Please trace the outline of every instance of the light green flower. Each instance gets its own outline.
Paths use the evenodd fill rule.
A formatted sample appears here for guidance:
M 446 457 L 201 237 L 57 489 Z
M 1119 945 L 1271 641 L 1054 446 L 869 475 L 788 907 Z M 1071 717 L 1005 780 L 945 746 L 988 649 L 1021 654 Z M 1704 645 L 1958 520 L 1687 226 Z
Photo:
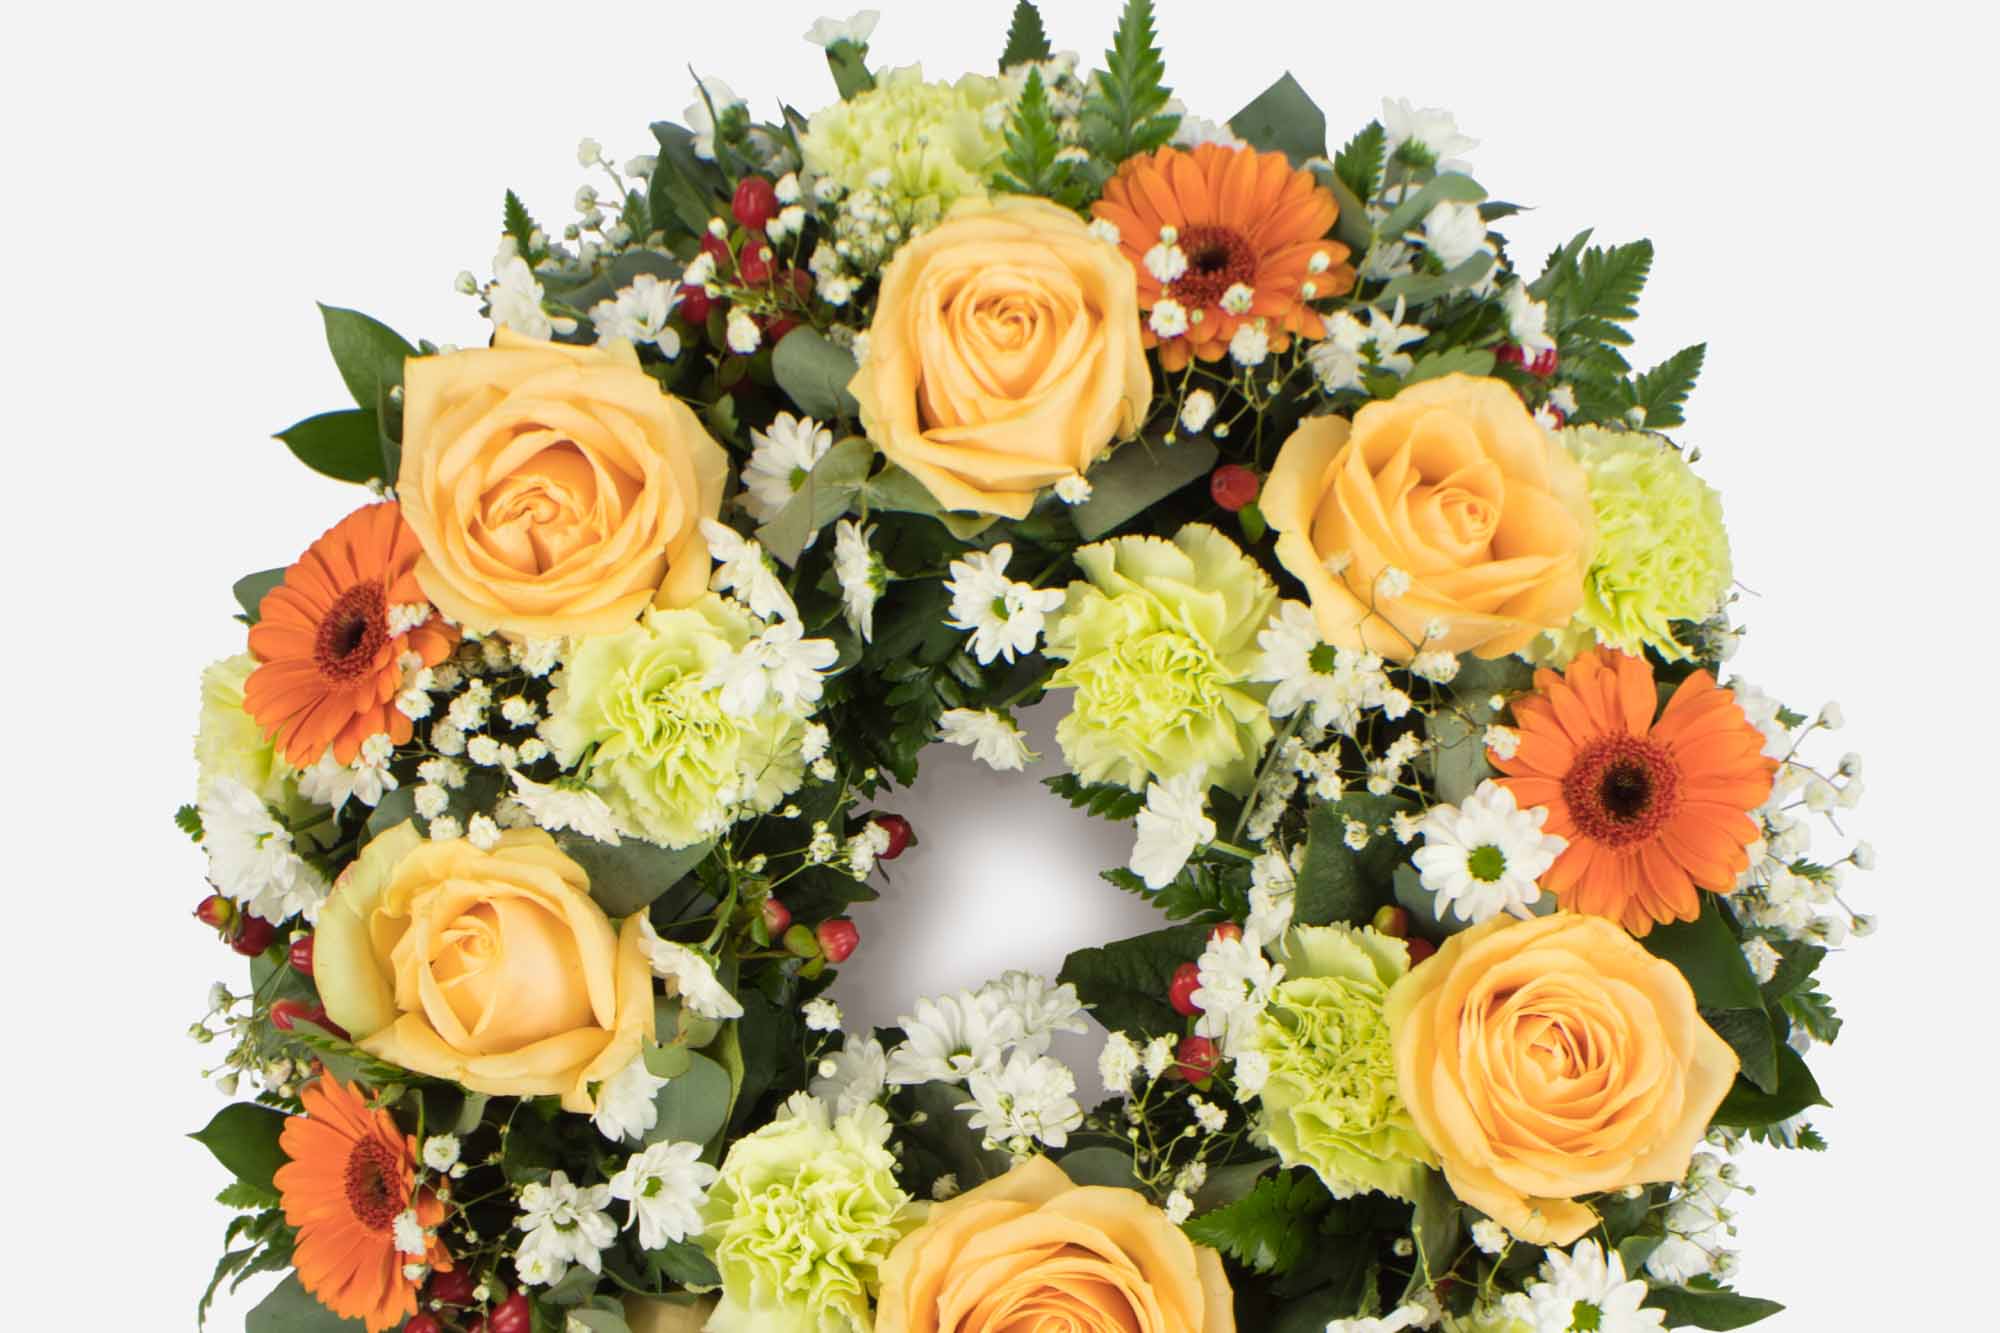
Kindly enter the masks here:
M 1167 780 L 1204 768 L 1210 782 L 1241 795 L 1253 782 L 1256 763 L 1274 733 L 1262 689 L 1247 682 L 1260 655 L 1256 640 L 1277 602 L 1276 590 L 1262 570 L 1216 528 L 1190 523 L 1170 541 L 1155 537 L 1123 537 L 1081 548 L 1075 558 L 1089 581 L 1073 583 L 1047 638 L 1046 654 L 1066 662 L 1049 684 L 1076 690 L 1070 713 L 1058 726 L 1057 738 L 1070 769 L 1086 782 L 1113 782 L 1141 791 L 1150 777 Z
M 870 1307 L 879 1289 L 878 1268 L 901 1238 L 921 1221 L 894 1177 L 895 1158 L 886 1146 L 892 1130 L 885 1111 L 871 1103 L 846 1116 L 834 1117 L 825 1103 L 800 1093 L 790 1099 L 775 1121 L 732 1145 L 704 1207 L 703 1242 L 722 1277 L 722 1299 L 705 1326 L 712 1333 L 863 1333 L 871 1327 Z
M 588 787 L 600 795 L 624 824 L 643 837 L 669 847 L 686 847 L 714 835 L 727 823 L 733 806 L 758 811 L 772 809 L 801 783 L 804 716 L 768 699 L 751 717 L 732 716 L 721 707 L 720 687 L 709 683 L 710 673 L 757 634 L 758 622 L 738 605 L 709 594 L 686 609 L 652 610 L 626 631 L 582 639 L 559 673 L 542 733 L 561 764 L 583 764 Z
M 1590 630 L 1598 641 L 1637 655 L 1650 645 L 1670 661 L 1685 658 L 1688 652 L 1671 636 L 1672 621 L 1704 621 L 1720 607 L 1732 579 L 1731 555 L 1718 493 L 1695 475 L 1680 452 L 1654 435 L 1579 426 L 1558 433 L 1564 444 L 1585 469 L 1598 530 L 1596 551 L 1585 581 L 1585 599 L 1574 626 Z
M 1002 130 L 1009 107 L 1005 88 L 998 79 L 968 74 L 954 83 L 926 83 L 919 65 L 878 73 L 874 89 L 814 113 L 801 146 L 807 171 L 834 180 L 847 190 L 879 189 L 909 211 L 902 220 L 921 228 L 935 222 L 958 198 L 983 196 L 986 182 L 1006 147 Z
M 244 707 L 244 684 L 259 663 L 246 652 L 211 664 L 201 674 L 201 710 L 194 751 L 198 768 L 197 791 L 205 793 L 216 778 L 231 778 L 272 804 L 287 806 L 290 770 L 278 757 Z
M 1382 1010 L 1389 987 L 1409 970 L 1407 945 L 1373 930 L 1338 926 L 1305 926 L 1291 929 L 1276 952 L 1286 974 L 1260 1019 L 1254 1040 L 1269 1062 L 1270 1074 L 1261 1094 L 1265 1130 L 1284 1164 L 1309 1166 L 1337 1198 L 1375 1189 L 1405 1199 L 1415 1197 L 1425 1167 L 1436 1163 L 1400 1099 L 1390 1031 Z

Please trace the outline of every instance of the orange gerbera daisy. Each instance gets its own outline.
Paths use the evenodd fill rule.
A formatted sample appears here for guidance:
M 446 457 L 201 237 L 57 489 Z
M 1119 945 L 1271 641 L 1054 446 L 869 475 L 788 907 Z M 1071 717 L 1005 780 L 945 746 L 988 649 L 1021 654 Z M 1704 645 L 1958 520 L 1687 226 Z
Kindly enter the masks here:
M 1170 319 L 1153 314 L 1142 336 L 1147 347 L 1159 346 L 1162 367 L 1182 369 L 1192 357 L 1220 360 L 1241 324 L 1263 322 L 1272 350 L 1283 351 L 1294 334 L 1315 340 L 1326 335 L 1321 318 L 1308 302 L 1346 294 L 1356 282 L 1347 246 L 1326 236 L 1340 211 L 1333 195 L 1307 172 L 1294 170 L 1283 153 L 1202 143 L 1188 150 L 1168 147 L 1123 162 L 1092 211 L 1096 217 L 1117 226 L 1120 245 L 1137 271 L 1141 309 L 1151 312 L 1169 300 L 1181 311 Z M 1184 322 L 1185 330 L 1165 337 L 1158 331 Z
M 358 1089 L 323 1075 L 301 1091 L 305 1114 L 288 1118 L 279 1143 L 290 1160 L 275 1175 L 287 1222 L 300 1232 L 292 1259 L 303 1287 L 342 1318 L 363 1319 L 369 1333 L 391 1328 L 417 1311 L 417 1284 L 404 1276 L 404 1265 L 420 1260 L 399 1250 L 394 1221 L 410 1209 L 424 1228 L 432 1231 L 444 1220 L 445 1208 L 429 1191 L 416 1188 L 417 1143 L 401 1133 L 388 1111 L 369 1108 Z M 453 1266 L 442 1245 L 432 1236 L 421 1262 L 440 1272 Z
M 351 764 L 365 739 L 385 732 L 397 746 L 412 738 L 413 722 L 392 704 L 402 684 L 402 654 L 414 653 L 429 667 L 450 654 L 460 636 L 434 613 L 416 628 L 400 628 L 391 608 L 429 607 L 413 572 L 422 549 L 394 501 L 367 506 L 346 517 L 311 545 L 259 605 L 259 622 L 249 630 L 248 647 L 261 663 L 245 682 L 245 708 L 291 765 L 310 768 L 330 747 L 338 763 Z
M 1542 881 L 1565 909 L 1617 919 L 1636 936 L 1647 936 L 1655 923 L 1696 919 L 1701 909 L 1697 888 L 1728 895 L 1749 863 L 1746 847 L 1760 835 L 1751 813 L 1769 798 L 1777 763 L 1762 753 L 1763 739 L 1731 694 L 1703 670 L 1685 678 L 1656 720 L 1657 691 L 1651 667 L 1641 658 L 1601 648 L 1581 656 L 1561 675 L 1547 669 L 1536 672 L 1536 693 L 1513 703 L 1519 743 L 1512 757 L 1489 755 L 1520 807 L 1547 807 L 1546 831 L 1569 841 Z

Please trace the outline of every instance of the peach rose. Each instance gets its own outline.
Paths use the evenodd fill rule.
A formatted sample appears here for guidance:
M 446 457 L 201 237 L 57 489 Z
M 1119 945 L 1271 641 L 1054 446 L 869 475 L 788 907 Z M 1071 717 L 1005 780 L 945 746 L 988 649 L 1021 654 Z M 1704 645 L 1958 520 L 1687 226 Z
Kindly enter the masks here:
M 1233 1295 L 1217 1252 L 1196 1245 L 1135 1190 L 1075 1186 L 1056 1164 L 1035 1157 L 1002 1176 L 930 1211 L 927 1221 L 898 1244 L 883 1265 L 874 1333 L 1234 1333 Z
M 397 484 L 403 512 L 425 551 L 415 571 L 425 593 L 448 617 L 473 629 L 542 637 L 613 632 L 631 623 L 647 605 L 684 606 L 706 590 L 711 564 L 698 521 L 717 515 L 728 472 L 727 456 L 685 404 L 663 392 L 624 342 L 588 347 L 537 341 L 502 328 L 492 347 L 409 360 L 406 367 L 403 449 Z
M 586 873 L 540 829 L 507 830 L 489 853 L 464 840 L 427 841 L 407 822 L 376 836 L 341 876 L 322 910 L 315 939 L 314 974 L 329 1018 L 349 1031 L 361 1049 L 414 1072 L 450 1079 L 473 1091 L 519 1096 L 560 1095 L 565 1110 L 586 1114 L 595 1108 L 590 1086 L 608 1079 L 639 1055 L 654 1031 L 652 970 L 642 951 L 643 913 L 615 927 L 589 895 Z
M 1568 1246 L 1597 1223 L 1596 1214 L 1576 1197 L 1638 1184 L 1681 1180 L 1739 1066 L 1735 1053 L 1699 1016 L 1691 990 L 1678 969 L 1648 952 L 1615 923 L 1600 917 L 1562 913 L 1523 921 L 1503 916 L 1457 934 L 1392 988 L 1386 1002 L 1401 1095 L 1420 1134 L 1438 1154 L 1452 1191 L 1526 1242 Z
M 1134 434 L 1151 400 L 1151 375 L 1142 346 L 1136 277 L 1119 250 L 1094 236 L 1076 215 L 1043 199 L 1010 197 L 962 204 L 940 225 L 900 250 L 883 278 L 864 361 L 850 384 L 868 436 L 888 459 L 913 474 L 945 508 L 1023 518 L 1040 489 L 1084 472 L 1117 437 Z
M 1328 643 L 1405 662 L 1422 649 L 1496 657 L 1521 650 L 1541 631 L 1565 626 L 1580 606 L 1595 532 L 1587 481 L 1579 465 L 1534 421 L 1516 395 L 1501 381 L 1455 374 L 1410 386 L 1392 400 L 1364 405 L 1351 423 L 1334 415 L 1306 419 L 1281 447 L 1259 502 L 1263 514 L 1277 533 L 1277 557 L 1306 587 L 1322 635 Z M 1408 589 L 1394 597 L 1381 578 L 1392 568 L 1409 577 Z M 1426 639 L 1426 630 L 1442 624 L 1443 636 Z

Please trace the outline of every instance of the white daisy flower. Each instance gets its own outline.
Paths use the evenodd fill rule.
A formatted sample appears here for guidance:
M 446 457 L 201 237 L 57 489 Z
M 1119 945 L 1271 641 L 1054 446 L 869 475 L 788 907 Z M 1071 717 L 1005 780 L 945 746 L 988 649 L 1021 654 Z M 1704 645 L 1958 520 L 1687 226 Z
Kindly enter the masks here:
M 803 38 L 811 44 L 828 48 L 842 42 L 849 42 L 858 45 L 866 45 L 880 19 L 880 11 L 865 8 L 844 21 L 825 17 L 817 18 Z
M 621 833 L 617 818 L 600 796 L 584 788 L 535 782 L 516 769 L 509 769 L 508 774 L 515 791 L 515 800 L 526 809 L 536 825 L 551 832 L 571 830 L 611 846 L 620 845 Z
M 731 109 L 747 105 L 726 83 L 716 77 L 702 78 L 698 77 L 693 101 L 684 110 L 685 123 L 693 133 L 693 152 L 703 160 L 713 160 L 716 117 L 726 116 Z
M 601 1253 L 616 1240 L 617 1229 L 605 1208 L 612 1196 L 608 1184 L 580 1187 L 572 1183 L 563 1170 L 555 1170 L 546 1183 L 530 1183 L 519 1194 L 520 1213 L 514 1225 L 526 1233 L 515 1255 L 523 1283 L 530 1284 L 559 1281 L 569 1264 L 579 1264 L 593 1273 L 602 1272 Z
M 601 1085 L 591 1121 L 603 1136 L 614 1142 L 625 1140 L 639 1141 L 654 1128 L 658 1120 L 657 1094 L 669 1081 L 651 1074 L 642 1056 L 635 1055 L 624 1068 Z
M 1448 270 L 1484 251 L 1486 243 L 1486 226 L 1475 204 L 1443 202 L 1433 207 L 1423 220 L 1422 231 L 1425 246 Z
M 880 1042 L 872 1036 L 850 1037 L 840 1051 L 831 1053 L 820 1060 L 810 1090 L 813 1096 L 829 1103 L 837 1116 L 845 1116 L 878 1100 L 886 1089 L 888 1058 Z
M 654 973 L 670 981 L 670 993 L 678 993 L 689 1009 L 701 1016 L 718 1020 L 741 1018 L 743 1011 L 741 1004 L 716 977 L 713 964 L 699 952 L 687 946 L 660 938 L 648 919 L 641 916 L 641 949 L 650 962 Z
M 832 445 L 832 432 L 812 418 L 781 412 L 766 431 L 751 430 L 752 454 L 742 474 L 744 488 L 739 497 L 743 506 L 760 524 L 771 521 L 805 484 L 812 470 Z
M 1083 1124 L 1083 1111 L 1074 1098 L 1076 1083 L 1074 1074 L 1059 1061 L 1021 1049 L 997 1070 L 974 1071 L 966 1081 L 971 1099 L 958 1107 L 972 1112 L 967 1125 L 1000 1145 L 1025 1140 L 1058 1149 L 1067 1145 L 1069 1133 Z
M 700 529 L 718 566 L 712 577 L 711 586 L 716 592 L 736 592 L 754 614 L 765 620 L 797 620 L 797 610 L 792 598 L 779 579 L 760 543 L 744 537 L 732 528 L 714 519 L 702 518 Z
M 325 879 L 296 853 L 291 835 L 276 819 L 258 794 L 234 778 L 214 777 L 198 803 L 203 832 L 203 846 L 209 856 L 211 880 L 220 892 L 243 906 L 246 912 L 276 924 L 298 914 L 313 922 L 330 888 Z
M 1411 856 L 1424 888 L 1436 894 L 1442 906 L 1468 922 L 1483 922 L 1503 911 L 1525 919 L 1542 894 L 1537 882 L 1567 846 L 1566 839 L 1542 832 L 1549 811 L 1544 807 L 1520 810 L 1511 791 L 1488 779 L 1460 807 L 1438 804 L 1426 814 L 1421 827 L 1426 843 Z
M 606 1186 L 611 1197 L 626 1201 L 631 1206 L 628 1227 L 637 1224 L 641 1248 L 652 1251 L 683 1241 L 702 1230 L 701 1208 L 709 1190 L 720 1176 L 716 1168 L 699 1161 L 703 1146 L 691 1143 L 656 1142 L 628 1159 L 622 1168 L 610 1178 Z
M 527 337 L 545 340 L 557 332 L 569 333 L 577 326 L 574 319 L 549 317 L 543 307 L 544 289 L 525 260 L 516 253 L 510 240 L 495 257 L 494 280 L 486 290 L 489 317 L 496 327 L 509 328 Z
M 652 343 L 668 360 L 677 357 L 681 347 L 679 335 L 669 322 L 682 297 L 683 289 L 679 283 L 663 282 L 654 274 L 641 274 L 611 299 L 594 304 L 588 311 L 600 343 L 622 339 L 635 344 Z
M 1234 1058 L 1249 1048 L 1256 1024 L 1286 970 L 1264 956 L 1261 937 L 1246 930 L 1243 934 L 1210 938 L 1197 965 L 1200 984 L 1190 997 L 1203 1011 L 1196 1023 L 1196 1034 L 1218 1040 L 1225 1055 Z
M 1641 1333 L 1664 1328 L 1664 1310 L 1642 1307 L 1648 1289 L 1644 1280 L 1627 1277 L 1622 1259 L 1615 1251 L 1607 1255 L 1594 1240 L 1579 1241 L 1568 1255 L 1554 1249 L 1548 1251 L 1543 1271 L 1544 1280 L 1527 1289 L 1528 1316 L 1537 1333 L 1565 1333 L 1583 1325 L 1602 1333 Z M 1578 1316 L 1586 1309 L 1593 1316 L 1587 1323 Z
M 844 517 L 836 524 L 833 566 L 842 594 L 844 615 L 848 624 L 865 643 L 872 640 L 874 609 L 888 582 L 888 571 L 882 559 L 873 552 L 869 542 L 875 529 L 872 525 L 864 526 Z
M 804 627 L 796 620 L 785 620 L 769 625 L 741 648 L 716 664 L 704 679 L 705 688 L 720 688 L 719 703 L 725 712 L 737 717 L 750 717 L 762 710 L 767 695 L 774 698 L 778 706 L 792 712 L 807 713 L 823 694 L 823 675 L 838 659 L 838 649 L 829 639 L 804 639 Z
M 1063 589 L 1041 589 L 1006 578 L 1004 572 L 1012 554 L 1011 544 L 1002 543 L 985 552 L 974 552 L 949 564 L 950 625 L 972 633 L 971 651 L 983 666 L 998 658 L 1008 662 L 1035 649 L 1043 631 L 1047 614 L 1061 606 L 1066 598 Z
M 1009 1039 L 1035 1054 L 1047 1052 L 1057 1031 L 1080 1035 L 1088 1032 L 1084 1006 L 1073 984 L 1052 985 L 1041 975 L 1018 970 L 1011 970 L 982 987 L 977 996 L 1002 1017 Z
M 958 1082 L 975 1072 L 998 1070 L 1009 1035 L 989 1003 L 969 991 L 916 1001 L 915 1013 L 897 1019 L 907 1039 L 889 1053 L 886 1079 L 890 1084 L 903 1085 L 935 1081 Z
M 1442 108 L 1413 108 L 1406 99 L 1383 98 L 1381 122 L 1385 131 L 1387 152 L 1392 158 L 1407 145 L 1413 145 L 1434 162 L 1435 167 L 1440 173 L 1466 171 L 1470 165 L 1459 156 L 1477 147 L 1479 141 L 1461 134 L 1452 113 Z
M 1007 714 L 994 711 L 959 708 L 948 710 L 940 716 L 940 739 L 948 743 L 972 748 L 976 760 L 1000 771 L 1019 771 L 1028 763 L 1039 759 L 1039 754 L 1028 748 L 1026 736 Z

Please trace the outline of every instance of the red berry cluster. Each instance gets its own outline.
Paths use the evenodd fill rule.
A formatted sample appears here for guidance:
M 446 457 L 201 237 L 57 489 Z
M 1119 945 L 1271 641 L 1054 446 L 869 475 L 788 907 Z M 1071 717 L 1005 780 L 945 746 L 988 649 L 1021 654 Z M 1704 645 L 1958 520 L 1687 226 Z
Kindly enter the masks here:
M 805 269 L 782 266 L 764 231 L 780 210 L 775 187 L 769 179 L 755 175 L 743 178 L 735 190 L 730 211 L 742 234 L 738 242 L 712 231 L 704 234 L 699 247 L 713 261 L 717 274 L 743 286 L 782 289 L 801 307 L 811 298 L 815 281 Z M 679 310 L 688 323 L 698 326 L 707 323 L 716 303 L 701 284 L 683 285 Z M 763 344 L 774 346 L 800 323 L 789 314 L 759 318 Z
M 1517 344 L 1508 343 L 1500 346 L 1495 352 L 1496 360 L 1501 363 L 1515 365 L 1536 378 L 1546 379 L 1554 375 L 1558 365 L 1558 355 L 1555 347 L 1547 348 L 1530 359 L 1524 348 Z

